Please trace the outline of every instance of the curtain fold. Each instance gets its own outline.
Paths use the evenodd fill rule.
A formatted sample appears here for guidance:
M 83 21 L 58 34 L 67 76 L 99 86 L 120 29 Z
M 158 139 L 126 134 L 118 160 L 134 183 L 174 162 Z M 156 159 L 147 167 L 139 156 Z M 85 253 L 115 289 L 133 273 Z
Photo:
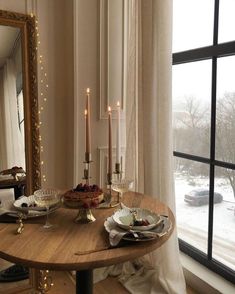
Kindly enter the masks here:
M 172 54 L 171 50 L 172 44 L 172 0 L 127 0 L 128 19 L 127 34 L 126 99 L 125 107 L 126 113 L 126 147 L 125 174 L 127 178 L 134 179 L 135 190 L 149 195 L 167 204 L 175 214 L 175 205 L 173 173 L 173 165 L 171 96 Z M 97 270 L 95 277 L 96 281 L 104 278 L 108 275 L 119 275 L 119 280 L 132 294 L 148 294 L 171 293 L 182 294 L 186 293 L 185 282 L 179 256 L 177 233 L 175 229 L 171 237 L 164 245 L 153 252 L 137 260 L 119 265 Z
M 16 82 L 16 75 L 14 63 L 11 59 L 7 59 L 6 63 L 4 67 L 3 87 L 4 91 L 4 105 L 5 127 L 6 151 L 7 165 L 6 169 L 16 166 L 23 167 L 21 168 L 25 169 L 25 159 L 24 140 L 23 136 L 20 131 L 18 117 L 17 103 Z
M 128 34 L 128 74 L 127 85 L 128 91 L 127 96 L 126 111 L 128 118 L 126 122 L 127 136 L 127 153 L 126 163 L 127 169 L 126 173 L 128 177 L 133 177 L 133 162 L 135 162 L 134 168 L 141 172 L 135 178 L 137 191 L 141 187 L 144 193 L 156 198 L 165 203 L 175 212 L 175 206 L 173 172 L 172 125 L 171 83 L 172 67 L 172 0 L 133 1 L 132 0 L 130 9 L 134 11 L 129 12 L 132 19 L 129 23 Z M 138 261 L 144 266 L 134 275 L 122 284 L 132 293 L 186 293 L 183 272 L 180 262 L 176 229 L 166 244 L 154 252 Z

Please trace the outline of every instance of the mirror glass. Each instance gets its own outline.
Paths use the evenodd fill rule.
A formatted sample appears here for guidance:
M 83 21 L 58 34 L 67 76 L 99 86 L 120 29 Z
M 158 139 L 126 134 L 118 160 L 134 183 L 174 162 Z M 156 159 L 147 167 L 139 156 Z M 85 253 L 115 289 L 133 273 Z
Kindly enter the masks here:
M 14 196 L 17 198 L 22 195 L 28 195 L 32 194 L 34 190 L 39 189 L 41 184 L 40 165 L 40 152 L 39 133 L 38 110 L 37 65 L 36 33 L 35 24 L 35 18 L 28 15 L 0 10 L 0 109 L 0 197 L 4 189 L 14 188 Z
M 15 166 L 20 167 L 24 170 L 26 170 L 25 161 L 25 149 L 24 126 L 24 109 L 22 75 L 22 62 L 21 33 L 19 28 L 8 26 L 0 25 L 0 41 L 1 39 L 0 48 L 0 136 L 1 140 L 0 149 L 0 171 L 10 169 Z

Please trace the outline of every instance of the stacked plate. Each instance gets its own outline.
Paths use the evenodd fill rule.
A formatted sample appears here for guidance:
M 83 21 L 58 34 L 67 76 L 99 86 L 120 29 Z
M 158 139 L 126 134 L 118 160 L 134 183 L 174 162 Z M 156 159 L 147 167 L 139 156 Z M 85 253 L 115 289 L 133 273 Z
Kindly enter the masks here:
M 128 209 L 130 208 L 125 208 L 118 211 L 113 215 L 113 219 L 116 224 L 120 227 L 127 230 L 131 229 L 134 230 L 145 231 L 150 230 L 157 226 L 161 221 L 161 217 L 157 214 L 146 209 L 136 208 Z
M 171 228 L 171 223 L 168 217 L 157 214 L 147 209 L 135 208 L 125 208 L 119 210 L 106 220 L 104 224 L 106 230 L 109 234 L 109 237 L 111 245 L 116 246 L 121 240 L 136 241 L 146 241 L 153 240 L 162 236 L 166 234 Z

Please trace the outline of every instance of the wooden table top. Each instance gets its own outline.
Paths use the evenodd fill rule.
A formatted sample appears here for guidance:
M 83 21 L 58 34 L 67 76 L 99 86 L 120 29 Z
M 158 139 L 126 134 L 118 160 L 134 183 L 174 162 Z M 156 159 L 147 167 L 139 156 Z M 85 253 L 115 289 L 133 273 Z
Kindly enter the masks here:
M 50 221 L 59 226 L 53 231 L 44 231 L 40 228 L 45 221 L 44 217 L 29 219 L 30 223 L 25 222 L 25 229 L 21 235 L 15 235 L 17 224 L 0 224 L 0 257 L 14 263 L 19 263 L 32 268 L 54 270 L 83 270 L 106 266 L 119 263 L 137 258 L 146 254 L 160 247 L 170 236 L 175 226 L 175 219 L 172 212 L 167 206 L 151 197 L 141 194 L 133 192 L 127 192 L 123 198 L 123 203 L 129 207 L 139 207 L 146 208 L 161 214 L 168 215 L 173 225 L 171 230 L 164 236 L 153 241 L 128 243 L 129 246 L 107 249 L 109 245 L 108 234 L 104 228 L 104 222 L 107 217 L 112 215 L 117 208 L 103 209 L 96 209 L 92 211 L 96 219 L 95 223 L 85 224 L 77 224 L 72 221 L 76 216 L 78 210 L 72 209 L 60 208 L 50 216 Z M 91 253 L 88 251 L 93 251 L 99 250 Z M 32 220 L 36 223 L 31 224 Z

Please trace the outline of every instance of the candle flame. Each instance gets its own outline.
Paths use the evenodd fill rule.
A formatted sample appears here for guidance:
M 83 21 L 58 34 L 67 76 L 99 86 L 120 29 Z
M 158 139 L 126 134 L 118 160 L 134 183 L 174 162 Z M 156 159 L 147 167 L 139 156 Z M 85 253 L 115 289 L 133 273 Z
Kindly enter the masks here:
M 117 107 L 120 107 L 120 103 L 121 102 L 117 101 Z
M 84 112 L 85 116 L 89 113 L 88 112 L 86 108 Z
M 108 112 L 111 112 L 111 108 L 112 107 L 108 106 Z
M 86 91 L 87 94 L 90 94 L 90 88 L 87 88 Z

